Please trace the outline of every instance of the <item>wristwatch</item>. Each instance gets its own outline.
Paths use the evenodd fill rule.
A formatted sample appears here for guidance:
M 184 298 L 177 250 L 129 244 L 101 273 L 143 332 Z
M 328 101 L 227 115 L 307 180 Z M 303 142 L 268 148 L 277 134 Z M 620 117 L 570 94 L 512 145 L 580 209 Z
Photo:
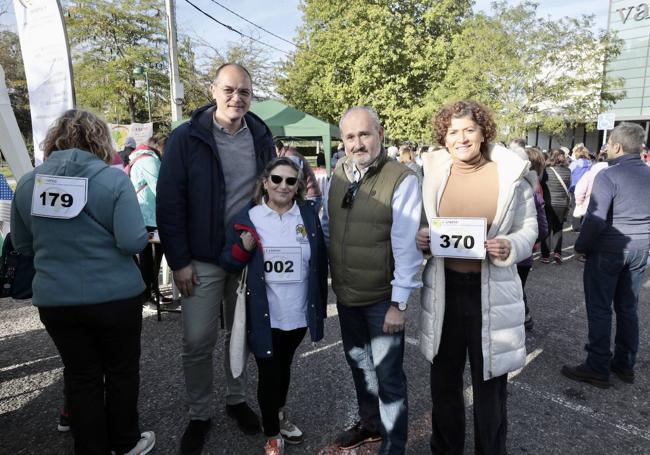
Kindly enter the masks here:
M 391 301 L 391 305 L 395 307 L 400 311 L 406 311 L 407 307 L 407 303 L 405 302 L 401 302 Z

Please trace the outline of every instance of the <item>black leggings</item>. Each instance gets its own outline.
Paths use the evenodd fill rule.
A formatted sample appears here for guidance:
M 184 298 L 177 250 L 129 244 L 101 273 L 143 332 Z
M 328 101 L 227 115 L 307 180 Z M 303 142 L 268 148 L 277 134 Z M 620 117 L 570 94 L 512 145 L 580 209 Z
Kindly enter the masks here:
M 153 290 L 158 291 L 158 277 L 163 254 L 163 252 L 160 244 L 154 244 L 149 242 L 143 251 L 139 255 L 139 265 L 142 277 L 145 283 L 146 287 L 144 296 L 148 298 Z M 147 232 L 153 232 L 158 228 L 146 226 Z
M 562 249 L 563 231 L 563 227 L 568 211 L 568 207 L 552 207 L 546 206 L 546 214 L 549 226 L 549 236 L 541 242 L 541 252 L 543 257 L 549 257 L 551 249 L 552 249 L 554 253 L 561 254 Z
M 273 357 L 255 357 L 258 368 L 258 402 L 261 410 L 264 432 L 267 437 L 276 436 L 280 431 L 278 411 L 285 406 L 290 382 L 291 366 L 294 354 L 304 337 L 307 329 L 303 328 L 287 331 L 273 328 L 272 333 Z

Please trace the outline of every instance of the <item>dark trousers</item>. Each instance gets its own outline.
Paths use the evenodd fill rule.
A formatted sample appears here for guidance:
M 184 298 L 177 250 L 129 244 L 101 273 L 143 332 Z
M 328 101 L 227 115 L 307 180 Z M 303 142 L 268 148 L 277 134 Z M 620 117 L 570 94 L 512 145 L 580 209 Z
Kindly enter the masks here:
M 527 298 L 525 290 L 525 286 L 527 279 L 529 273 L 532 267 L 533 266 L 527 265 L 517 265 L 517 271 L 520 278 L 525 306 L 525 312 L 527 316 L 529 313 L 529 309 L 527 301 Z
M 285 331 L 273 328 L 272 333 L 273 356 L 265 358 L 255 357 L 258 368 L 258 387 L 257 391 L 258 401 L 261 410 L 264 433 L 268 437 L 277 436 L 280 430 L 278 411 L 285 406 L 290 382 L 291 366 L 295 352 L 306 334 L 306 328 L 301 328 L 289 331 Z
M 468 352 L 472 379 L 475 446 L 475 454 L 497 455 L 506 453 L 507 416 L 507 374 L 485 381 L 483 377 L 483 365 L 481 331 L 482 323 L 480 273 L 460 273 L 446 270 L 446 296 L 442 335 L 439 351 L 433 361 L 431 369 L 432 425 L 431 450 L 433 454 L 460 455 L 464 454 L 465 428 L 465 406 L 463 392 L 463 373 Z
M 141 298 L 130 299 L 105 303 L 65 307 L 39 307 L 40 318 L 60 353 L 64 366 L 64 380 L 71 422 L 71 428 L 75 442 L 75 453 L 81 455 L 107 455 L 112 449 L 119 455 L 132 449 L 140 439 L 137 407 L 139 388 L 140 339 L 142 320 Z
M 587 366 L 599 374 L 609 375 L 609 362 L 612 355 L 610 350 L 612 317 L 612 301 L 616 317 L 615 352 L 611 362 L 623 370 L 633 370 L 639 345 L 638 301 L 641 282 L 646 267 L 648 256 L 648 250 L 628 250 L 618 253 L 589 251 L 585 264 L 583 277 L 589 333 L 587 346 Z
M 371 431 L 378 431 L 382 436 L 382 443 L 378 455 L 405 454 L 408 429 L 408 408 L 406 376 L 403 369 L 404 347 L 404 331 L 388 334 L 383 332 L 383 326 L 386 314 L 390 306 L 390 302 L 386 301 L 362 307 L 348 307 L 338 303 L 338 313 L 344 350 L 347 362 L 351 370 L 356 392 L 360 419 L 363 426 Z
M 549 235 L 541 243 L 541 252 L 543 257 L 549 257 L 551 250 L 555 253 L 560 254 L 562 250 L 563 230 L 563 225 L 566 219 L 568 211 L 568 207 L 554 207 L 547 205 L 546 208 L 546 213 L 549 230 Z
M 158 284 L 159 272 L 163 254 L 162 248 L 160 244 L 154 244 L 149 242 L 143 251 L 139 255 L 139 265 L 142 277 L 146 285 L 145 294 L 144 294 L 148 299 L 152 291 L 158 291 Z M 147 232 L 153 232 L 158 228 L 146 226 Z

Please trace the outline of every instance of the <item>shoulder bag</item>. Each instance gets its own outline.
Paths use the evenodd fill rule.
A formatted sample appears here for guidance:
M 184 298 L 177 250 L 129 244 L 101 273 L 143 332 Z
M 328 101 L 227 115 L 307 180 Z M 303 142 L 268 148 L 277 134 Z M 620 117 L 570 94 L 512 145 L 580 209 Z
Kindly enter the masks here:
M 230 365 L 233 377 L 237 378 L 241 375 L 245 368 L 249 353 L 247 342 L 246 317 L 246 294 L 247 288 L 246 283 L 248 266 L 243 271 L 237 289 L 237 297 L 230 340 L 229 351 Z

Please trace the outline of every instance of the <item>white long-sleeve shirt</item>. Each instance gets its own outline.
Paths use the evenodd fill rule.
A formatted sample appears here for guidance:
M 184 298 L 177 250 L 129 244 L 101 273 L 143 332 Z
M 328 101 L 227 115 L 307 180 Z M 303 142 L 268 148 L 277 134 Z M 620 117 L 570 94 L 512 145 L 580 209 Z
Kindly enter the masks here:
M 407 302 L 411 291 L 421 287 L 422 283 L 416 276 L 418 271 L 422 264 L 423 258 L 421 251 L 416 247 L 415 237 L 420 225 L 422 201 L 421 191 L 417 177 L 409 174 L 396 188 L 391 201 L 393 221 L 391 229 L 391 242 L 395 268 L 393 274 L 391 300 L 397 302 Z M 329 223 L 328 202 L 329 194 L 325 194 L 323 204 L 323 212 L 321 223 L 326 242 L 329 248 L 330 241 L 329 234 Z M 356 182 L 363 175 L 355 167 L 353 175 Z

